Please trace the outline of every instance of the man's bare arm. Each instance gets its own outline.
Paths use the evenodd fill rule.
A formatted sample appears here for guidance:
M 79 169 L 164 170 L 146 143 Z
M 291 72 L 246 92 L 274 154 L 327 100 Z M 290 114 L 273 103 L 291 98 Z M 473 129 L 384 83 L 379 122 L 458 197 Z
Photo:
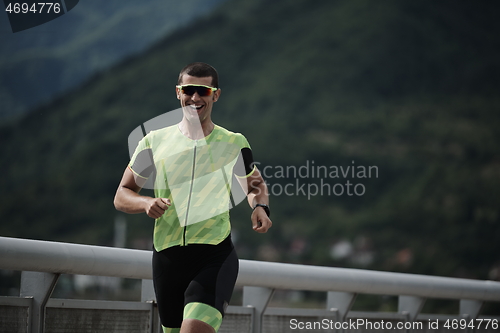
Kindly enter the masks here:
M 126 168 L 123 175 L 115 195 L 114 202 L 115 208 L 120 211 L 130 214 L 145 213 L 150 217 L 156 219 L 163 215 L 170 205 L 171 203 L 169 199 L 163 198 L 155 198 L 147 196 L 143 196 L 139 194 L 140 190 L 146 181 L 137 176 L 128 168 Z
M 253 209 L 256 204 L 262 204 L 269 205 L 269 198 L 267 186 L 256 166 L 252 174 L 252 175 L 246 178 L 238 178 L 243 189 L 247 193 L 247 199 L 250 206 Z M 253 229 L 257 232 L 265 234 L 272 225 L 272 222 L 265 211 L 262 207 L 258 207 L 253 210 L 251 217 Z

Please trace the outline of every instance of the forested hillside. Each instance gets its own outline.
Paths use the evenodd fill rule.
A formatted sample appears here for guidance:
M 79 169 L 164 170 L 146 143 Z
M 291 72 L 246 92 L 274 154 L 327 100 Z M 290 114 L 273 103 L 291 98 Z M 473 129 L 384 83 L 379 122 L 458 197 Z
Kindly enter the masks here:
M 249 222 L 250 209 L 243 203 L 232 211 L 234 233 L 241 258 L 270 260 L 499 280 L 500 250 L 500 96 L 500 52 L 498 4 L 493 2 L 417 1 L 314 1 L 257 1 L 235 0 L 226 2 L 216 13 L 166 37 L 152 49 L 107 71 L 57 101 L 37 109 L 18 122 L 0 130 L 2 179 L 0 235 L 7 236 L 110 245 L 116 212 L 111 201 L 128 159 L 127 136 L 134 128 L 157 115 L 179 107 L 173 91 L 180 68 L 192 61 L 205 61 L 220 70 L 222 94 L 212 117 L 217 124 L 246 134 L 271 189 L 273 228 L 266 236 L 253 233 Z M 153 223 L 145 215 L 127 216 L 130 247 L 134 238 L 150 237 Z
M 118 61 L 145 49 L 165 35 L 212 10 L 222 0 L 188 0 L 173 2 L 158 0 L 86 0 L 81 2 L 67 14 L 55 20 L 28 30 L 13 34 L 6 13 L 0 14 L 0 121 L 4 122 L 29 110 L 38 104 L 48 102 L 56 96 L 80 84 L 98 71 L 104 70 Z

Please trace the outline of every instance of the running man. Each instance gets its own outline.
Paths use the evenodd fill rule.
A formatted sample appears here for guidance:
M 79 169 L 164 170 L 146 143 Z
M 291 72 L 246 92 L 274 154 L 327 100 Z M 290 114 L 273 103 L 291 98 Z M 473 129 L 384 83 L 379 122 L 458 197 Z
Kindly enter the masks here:
M 148 216 L 155 219 L 153 242 L 153 279 L 160 318 L 165 333 L 212 333 L 217 332 L 232 294 L 238 273 L 238 259 L 231 240 L 229 214 L 229 208 L 235 204 L 231 189 L 232 180 L 236 179 L 247 194 L 247 200 L 253 210 L 251 217 L 253 230 L 264 234 L 271 226 L 267 187 L 253 160 L 251 148 L 242 134 L 229 131 L 213 123 L 211 117 L 213 106 L 221 96 L 216 69 L 206 63 L 191 63 L 181 70 L 175 92 L 182 108 L 182 119 L 178 124 L 150 132 L 140 141 L 120 182 L 114 201 L 116 209 L 132 214 L 145 212 Z M 153 181 L 155 197 L 144 196 L 139 193 L 149 179 Z

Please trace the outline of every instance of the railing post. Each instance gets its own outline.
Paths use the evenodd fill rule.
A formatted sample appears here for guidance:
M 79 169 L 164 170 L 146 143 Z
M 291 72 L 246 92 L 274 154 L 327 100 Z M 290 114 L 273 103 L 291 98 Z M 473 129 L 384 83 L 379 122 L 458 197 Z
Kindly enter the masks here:
M 425 298 L 418 297 L 414 296 L 410 296 L 400 295 L 398 299 L 398 313 L 400 313 L 408 315 L 408 320 L 413 322 L 416 318 L 420 312 L 425 302 Z
M 31 318 L 31 333 L 43 333 L 45 320 L 45 307 L 54 289 L 60 274 L 52 273 L 37 272 L 23 271 L 21 275 L 20 297 L 33 297 L 33 312 Z
M 337 292 L 329 291 L 327 294 L 327 310 L 332 310 L 338 312 L 338 321 L 344 321 L 347 314 L 350 310 L 355 300 L 356 294 L 352 293 L 344 292 Z
M 460 300 L 460 302 L 459 311 L 460 315 L 468 315 L 470 319 L 476 319 L 478 316 L 483 303 L 482 301 L 472 300 Z
M 337 322 L 341 322 L 345 321 L 346 316 L 350 310 L 353 304 L 357 294 L 353 293 L 345 292 L 338 292 L 328 291 L 327 294 L 327 310 L 333 311 L 335 315 L 335 319 Z M 340 328 L 339 332 L 343 332 L 344 330 Z
M 152 305 L 152 318 L 151 333 L 159 333 L 163 332 L 161 324 L 158 313 L 156 302 L 156 297 L 154 289 L 153 281 L 149 279 L 142 279 L 141 286 L 141 302 L 150 302 Z
M 143 279 L 141 283 L 141 302 L 154 301 L 156 301 L 155 290 L 154 292 L 153 280 Z
M 255 310 L 255 314 L 253 319 L 252 328 L 253 333 L 261 333 L 262 331 L 263 315 L 275 290 L 270 288 L 262 287 L 244 286 L 243 291 L 243 306 L 252 306 Z

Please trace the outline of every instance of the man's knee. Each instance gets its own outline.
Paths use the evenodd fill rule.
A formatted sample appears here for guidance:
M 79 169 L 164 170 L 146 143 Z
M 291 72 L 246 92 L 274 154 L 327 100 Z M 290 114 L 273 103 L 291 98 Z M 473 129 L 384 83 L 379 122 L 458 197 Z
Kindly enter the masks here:
M 209 326 L 212 328 L 212 331 L 205 331 L 208 332 L 217 332 L 222 322 L 222 315 L 220 311 L 213 307 L 209 305 L 202 303 L 197 302 L 187 303 L 184 308 L 183 323 L 183 327 L 186 320 L 190 320 L 189 323 L 193 320 L 200 322 Z M 184 333 L 182 329 L 180 333 Z M 199 323 L 194 323 L 195 326 Z M 185 332 L 190 332 L 189 330 Z
M 214 333 L 217 331 L 212 326 L 207 323 L 197 319 L 187 318 L 188 319 L 184 319 L 181 328 L 180 333 Z

